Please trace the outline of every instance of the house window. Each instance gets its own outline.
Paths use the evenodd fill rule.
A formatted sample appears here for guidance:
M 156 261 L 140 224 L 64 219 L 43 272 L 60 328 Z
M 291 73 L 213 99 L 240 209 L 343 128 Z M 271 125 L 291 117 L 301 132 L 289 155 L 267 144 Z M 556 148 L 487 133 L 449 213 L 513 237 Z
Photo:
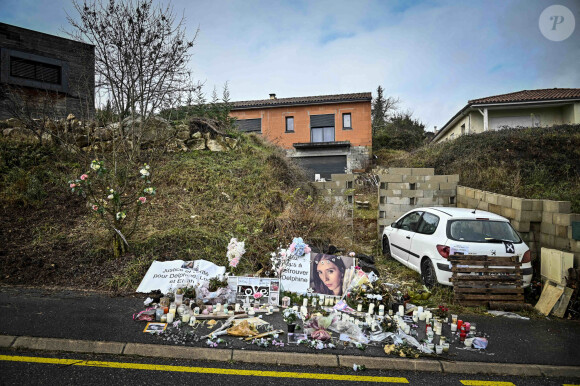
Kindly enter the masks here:
M 256 118 L 258 119 L 238 119 L 235 124 L 237 125 L 239 131 L 244 132 L 252 132 L 261 133 L 261 118 Z
M 311 142 L 330 142 L 334 141 L 334 127 L 319 127 L 315 128 L 311 128 Z
M 10 76 L 27 79 L 53 84 L 60 85 L 62 81 L 61 68 L 60 66 L 30 60 L 11 56 L 10 59 Z
M 286 117 L 286 132 L 294 132 L 294 117 Z
M 461 135 L 465 135 L 465 124 L 462 124 L 461 127 Z
M 343 130 L 348 130 L 352 129 L 351 118 L 351 113 L 343 113 L 342 117 L 343 119 Z

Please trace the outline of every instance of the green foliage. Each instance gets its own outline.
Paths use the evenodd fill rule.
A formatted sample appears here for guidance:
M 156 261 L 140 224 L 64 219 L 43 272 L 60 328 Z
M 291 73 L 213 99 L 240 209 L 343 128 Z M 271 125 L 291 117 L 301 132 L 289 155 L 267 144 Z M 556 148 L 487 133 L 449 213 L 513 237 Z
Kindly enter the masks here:
M 417 119 L 414 119 L 410 113 L 396 113 L 382 129 L 378 130 L 373 138 L 373 149 L 376 150 L 384 148 L 393 149 L 405 150 L 409 151 L 419 147 L 425 142 L 425 125 Z

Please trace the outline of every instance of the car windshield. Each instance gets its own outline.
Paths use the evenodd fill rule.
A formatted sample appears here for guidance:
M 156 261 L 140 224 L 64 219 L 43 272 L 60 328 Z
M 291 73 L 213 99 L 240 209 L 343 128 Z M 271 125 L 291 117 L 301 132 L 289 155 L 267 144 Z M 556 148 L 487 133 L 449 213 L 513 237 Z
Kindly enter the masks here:
M 508 222 L 502 221 L 478 220 L 454 220 L 449 223 L 448 234 L 449 238 L 460 241 L 475 242 L 496 242 L 507 241 L 515 243 L 521 242 L 521 240 L 517 233 Z

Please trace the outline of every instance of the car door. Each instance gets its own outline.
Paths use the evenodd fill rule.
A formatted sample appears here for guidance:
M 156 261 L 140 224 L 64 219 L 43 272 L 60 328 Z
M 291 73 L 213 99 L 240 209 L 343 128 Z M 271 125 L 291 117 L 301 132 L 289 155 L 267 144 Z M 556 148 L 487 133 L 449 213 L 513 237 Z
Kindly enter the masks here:
M 431 255 L 430 251 L 435 251 L 438 241 L 434 234 L 439 224 L 440 219 L 437 215 L 427 212 L 422 215 L 422 219 L 411 240 L 411 246 L 409 250 L 409 264 L 419 269 L 420 267 L 422 257 Z M 444 241 L 440 241 L 442 244 Z
M 412 238 L 424 212 L 420 211 L 416 211 L 408 214 L 397 222 L 390 236 L 391 254 L 403 261 L 408 261 Z

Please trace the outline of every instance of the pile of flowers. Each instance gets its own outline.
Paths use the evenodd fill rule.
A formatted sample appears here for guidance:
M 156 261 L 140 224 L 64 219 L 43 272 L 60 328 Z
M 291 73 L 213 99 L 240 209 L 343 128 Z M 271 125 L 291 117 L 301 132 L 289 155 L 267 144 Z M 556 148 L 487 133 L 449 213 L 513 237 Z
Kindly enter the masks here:
M 285 345 L 283 341 L 281 340 L 272 339 L 268 338 L 261 338 L 259 339 L 252 339 L 251 343 L 258 346 L 258 347 L 262 347 L 266 348 L 270 346 L 277 347 L 284 347 Z
M 227 256 L 230 266 L 234 268 L 238 265 L 241 258 L 245 252 L 245 242 L 239 242 L 236 237 L 231 239 L 228 245 Z
M 313 349 L 321 350 L 324 349 L 328 348 L 333 349 L 337 347 L 332 343 L 326 343 L 322 341 L 314 339 L 302 339 L 297 342 L 297 344 L 302 345 L 304 345 Z

